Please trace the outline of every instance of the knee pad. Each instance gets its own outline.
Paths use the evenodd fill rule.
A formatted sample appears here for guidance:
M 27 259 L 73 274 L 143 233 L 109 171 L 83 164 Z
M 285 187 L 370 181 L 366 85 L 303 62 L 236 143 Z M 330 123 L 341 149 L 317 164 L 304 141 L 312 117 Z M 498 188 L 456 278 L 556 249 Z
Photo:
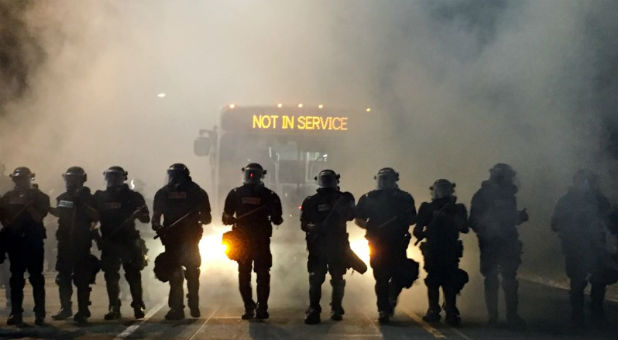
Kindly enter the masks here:
M 487 288 L 497 289 L 497 288 L 499 285 L 499 280 L 496 272 L 496 275 L 491 275 L 485 276 L 484 283 Z
M 177 268 L 173 270 L 170 273 L 169 281 L 172 282 L 182 282 L 184 278 L 184 270 L 181 268 Z
M 335 277 L 330 280 L 330 283 L 332 287 L 341 288 L 345 287 L 346 281 L 341 277 Z
M 199 279 L 200 271 L 201 270 L 197 267 L 193 268 L 186 268 L 184 275 L 187 280 L 192 279 Z
M 310 272 L 309 275 L 309 280 L 310 284 L 317 285 L 322 285 L 325 280 L 325 273 L 324 273 L 320 271 L 315 271 L 317 272 Z
M 267 284 L 270 282 L 270 271 L 268 270 L 261 270 L 256 272 L 257 276 L 257 279 L 256 279 L 258 283 Z
M 44 277 L 42 274 L 38 273 L 36 274 L 31 274 L 29 278 L 29 280 L 32 286 L 35 286 L 40 285 L 38 286 L 44 285 L 45 281 Z
M 10 279 L 9 280 L 11 286 L 16 287 L 21 287 L 25 286 L 25 280 L 22 275 L 21 277 L 19 276 L 11 275 Z
M 502 282 L 502 286 L 505 291 L 517 291 L 518 287 L 518 282 L 515 278 L 511 277 L 507 278 L 503 278 Z
M 141 280 L 141 273 L 140 271 L 133 268 L 131 269 L 126 269 L 125 267 L 125 275 L 124 275 L 127 280 L 128 281 L 132 281 Z

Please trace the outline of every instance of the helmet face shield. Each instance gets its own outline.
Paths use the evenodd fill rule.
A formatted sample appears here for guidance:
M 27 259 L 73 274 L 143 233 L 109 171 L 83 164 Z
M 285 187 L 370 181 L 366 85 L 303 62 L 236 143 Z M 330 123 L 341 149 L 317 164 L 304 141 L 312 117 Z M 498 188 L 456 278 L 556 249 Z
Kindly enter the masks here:
M 125 177 L 124 173 L 113 171 L 106 171 L 104 175 L 106 183 L 107 183 L 107 187 L 112 187 L 124 185 Z
M 336 171 L 330 170 L 322 170 L 316 177 L 317 183 L 320 188 L 330 188 L 335 189 L 339 187 L 339 181 L 340 175 L 335 172 Z
M 264 176 L 267 173 L 260 164 L 256 163 L 250 163 L 241 169 L 243 173 L 243 184 L 261 184 Z
M 516 173 L 510 165 L 502 163 L 499 163 L 490 169 L 490 180 L 491 180 L 497 183 L 516 183 Z
M 28 176 L 12 176 L 12 179 L 15 184 L 16 188 L 30 188 L 32 184 L 32 177 Z
M 62 175 L 65 181 L 65 184 L 67 191 L 70 191 L 81 188 L 86 181 L 87 180 L 87 176 L 84 170 L 80 167 L 71 167 Z
M 377 189 L 381 190 L 385 190 L 397 188 L 397 182 L 392 176 L 384 175 L 380 175 L 376 176 L 376 183 Z
M 121 186 L 126 181 L 128 173 L 120 166 L 112 166 L 104 171 L 103 174 L 108 187 Z
M 184 164 L 180 163 L 174 163 L 169 167 L 167 171 L 168 177 L 168 184 L 173 185 L 177 185 L 186 182 L 190 181 L 190 173 L 188 168 Z
M 397 182 L 399 179 L 399 174 L 392 168 L 383 168 L 378 171 L 378 174 L 374 177 L 376 181 L 376 186 L 378 190 L 385 190 L 394 189 L 398 187 Z
M 447 180 L 443 179 L 439 179 L 430 187 L 432 199 L 436 200 L 445 198 L 450 197 L 454 194 L 454 190 L 455 184 Z
M 65 181 L 65 186 L 68 191 L 80 188 L 82 187 L 85 181 L 83 177 L 83 176 L 75 174 L 64 174 L 63 177 Z
M 171 184 L 178 184 L 183 182 L 186 180 L 186 176 L 182 172 L 173 170 L 168 170 L 167 175 L 168 173 L 168 183 Z
M 262 182 L 263 175 L 264 175 L 262 170 L 256 169 L 246 169 L 243 173 L 243 183 L 248 184 L 257 184 Z

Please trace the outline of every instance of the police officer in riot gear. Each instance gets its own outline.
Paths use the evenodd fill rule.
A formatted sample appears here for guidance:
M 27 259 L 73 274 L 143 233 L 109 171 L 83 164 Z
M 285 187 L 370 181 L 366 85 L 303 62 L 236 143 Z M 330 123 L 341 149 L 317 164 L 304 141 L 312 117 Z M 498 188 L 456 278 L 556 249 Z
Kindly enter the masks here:
M 75 285 L 77 290 L 78 311 L 73 317 L 78 324 L 84 324 L 90 316 L 89 306 L 91 288 L 99 265 L 98 261 L 90 252 L 93 241 L 96 237 L 97 232 L 93 226 L 99 218 L 99 214 L 95 208 L 96 204 L 89 188 L 83 185 L 87 179 L 87 175 L 82 167 L 72 166 L 62 175 L 65 181 L 66 191 L 57 197 L 57 207 L 50 208 L 50 212 L 58 218 L 58 228 L 56 234 L 58 245 L 56 268 L 58 273 L 56 279 L 59 289 L 61 310 L 51 317 L 56 320 L 64 320 L 72 315 L 72 281 Z
M 45 315 L 45 285 L 43 273 L 45 228 L 43 224 L 43 219 L 47 214 L 50 202 L 49 197 L 33 186 L 32 181 L 35 175 L 27 167 L 17 167 L 10 176 L 15 185 L 14 189 L 7 192 L 0 199 L 0 220 L 4 226 L 1 232 L 4 251 L 8 253 L 11 275 L 10 279 L 11 299 L 12 303 L 10 316 L 7 322 L 10 325 L 19 325 L 23 323 L 22 315 L 23 291 L 25 283 L 24 274 L 27 270 L 33 291 L 35 320 L 35 324 L 43 326 Z
M 572 323 L 580 326 L 584 324 L 584 290 L 590 281 L 591 287 L 591 309 L 593 321 L 601 324 L 606 322 L 603 304 L 607 282 L 605 272 L 606 262 L 609 258 L 605 242 L 605 225 L 610 225 L 611 207 L 607 199 L 598 188 L 596 175 L 586 170 L 580 170 L 574 175 L 572 188 L 558 201 L 553 214 L 551 224 L 552 230 L 558 233 L 562 244 L 562 248 L 565 258 L 567 275 L 570 280 L 570 299 L 572 310 Z
M 6 301 L 6 306 L 7 312 L 10 308 L 11 301 L 10 292 L 10 275 L 9 261 L 5 261 L 0 263 L 0 288 L 4 288 L 5 297 Z M 0 196 L 12 189 L 14 185 L 13 181 L 10 179 L 10 175 L 5 174 L 6 168 L 4 163 L 0 162 Z M 0 246 L 0 252 L 4 251 L 1 245 Z M 0 236 L 0 238 L 0 244 L 2 241 Z M 0 254 L 1 259 L 2 254 Z
M 308 197 L 303 201 L 301 208 L 301 229 L 306 232 L 307 249 L 309 253 L 307 265 L 309 273 L 309 295 L 310 303 L 305 320 L 306 324 L 316 324 L 320 322 L 321 309 L 320 304 L 322 283 L 328 270 L 331 276 L 332 293 L 331 306 L 331 320 L 341 321 L 344 313 L 342 302 L 344 294 L 345 281 L 343 278 L 348 266 L 346 262 L 349 247 L 348 234 L 346 230 L 346 222 L 354 219 L 355 201 L 353 195 L 348 192 L 341 192 L 339 188 L 339 175 L 332 170 L 322 170 L 316 178 L 319 187 L 316 194 Z
M 241 319 L 250 319 L 254 317 L 258 319 L 265 319 L 269 318 L 268 309 L 268 300 L 270 292 L 270 269 L 272 265 L 272 255 L 270 249 L 270 238 L 272 234 L 272 224 L 279 225 L 283 222 L 281 202 L 277 194 L 265 187 L 262 180 L 266 172 L 259 163 L 250 163 L 242 169 L 244 177 L 242 186 L 232 189 L 226 197 L 222 219 L 225 225 L 233 225 L 233 231 L 243 235 L 246 256 L 238 260 L 239 282 L 239 289 L 246 310 Z M 251 276 L 252 267 L 257 276 L 257 306 L 252 297 Z
M 101 265 L 104 272 L 109 300 L 109 312 L 104 316 L 105 320 L 115 320 L 121 318 L 119 293 L 120 265 L 123 267 L 133 300 L 131 304 L 136 319 L 144 318 L 144 311 L 145 307 L 142 295 L 141 272 L 145 265 L 145 244 L 135 226 L 135 218 L 144 223 L 150 222 L 149 211 L 141 194 L 130 189 L 126 183 L 127 173 L 121 166 L 111 166 L 103 173 L 107 184 L 106 190 L 95 192 L 96 208 L 100 215 L 101 232 L 102 236 L 101 245 Z
M 495 325 L 498 321 L 498 300 L 499 274 L 502 278 L 502 286 L 505 297 L 507 322 L 514 328 L 523 327 L 525 323 L 518 313 L 518 282 L 516 276 L 518 267 L 521 263 L 522 244 L 519 239 L 519 234 L 516 227 L 529 219 L 526 210 L 517 210 L 516 194 L 519 188 L 515 185 L 515 178 L 516 174 L 512 167 L 503 163 L 497 163 L 490 171 L 490 178 L 482 183 L 481 187 L 472 197 L 469 226 L 477 233 L 479 243 L 481 272 L 485 278 L 484 282 L 486 304 L 489 316 L 489 325 Z
M 439 288 L 442 287 L 444 298 L 444 307 L 446 314 L 446 322 L 453 326 L 458 326 L 460 322 L 459 312 L 456 306 L 456 296 L 468 279 L 466 272 L 458 268 L 459 260 L 463 253 L 463 245 L 459 238 L 459 232 L 468 233 L 467 210 L 463 204 L 457 203 L 454 194 L 455 184 L 445 179 L 437 179 L 430 188 L 433 201 L 421 203 L 419 210 L 413 234 L 419 241 L 426 240 L 420 246 L 424 259 L 424 267 L 427 272 L 425 282 L 428 292 L 428 310 L 423 319 L 428 322 L 436 322 L 440 320 Z
M 398 274 L 407 259 L 406 252 L 411 237 L 408 231 L 410 226 L 415 222 L 416 211 L 413 197 L 408 193 L 398 188 L 399 175 L 393 168 L 384 168 L 379 170 L 375 178 L 377 182 L 377 189 L 369 192 L 359 199 L 356 209 L 356 217 L 355 221 L 358 226 L 366 230 L 366 235 L 371 250 L 370 257 L 370 262 L 376 282 L 375 287 L 379 317 L 379 322 L 384 323 L 388 322 L 393 313 L 398 296 L 404 286 Z
M 191 316 L 196 318 L 200 316 L 199 301 L 199 281 L 201 258 L 198 245 L 203 233 L 203 225 L 211 223 L 211 209 L 208 195 L 199 185 L 192 181 L 189 170 L 184 164 L 176 163 L 170 166 L 167 171 L 169 181 L 167 185 L 158 190 L 155 195 L 153 211 L 152 228 L 160 237 L 166 251 L 160 255 L 166 261 L 155 261 L 155 273 L 160 271 L 169 272 L 170 292 L 168 302 L 170 310 L 164 317 L 168 320 L 180 320 L 184 318 L 183 289 L 184 279 L 187 279 L 187 298 Z M 168 268 L 156 268 L 161 265 Z

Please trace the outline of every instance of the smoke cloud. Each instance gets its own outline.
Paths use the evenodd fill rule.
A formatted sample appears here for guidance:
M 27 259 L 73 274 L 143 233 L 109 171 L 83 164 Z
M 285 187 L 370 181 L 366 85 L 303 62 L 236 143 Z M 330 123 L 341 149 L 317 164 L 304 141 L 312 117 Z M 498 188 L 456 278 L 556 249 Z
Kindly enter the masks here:
M 183 161 L 192 169 L 194 179 L 210 190 L 208 162 L 192 154 L 192 143 L 198 128 L 218 125 L 220 107 L 227 104 L 323 103 L 335 107 L 372 107 L 373 134 L 345 141 L 350 157 L 339 161 L 343 187 L 358 196 L 374 187 L 372 177 L 379 167 L 394 166 L 401 174 L 400 186 L 414 195 L 418 203 L 429 199 L 428 187 L 437 177 L 456 181 L 459 199 L 467 204 L 493 164 L 507 161 L 517 170 L 520 184 L 519 205 L 528 208 L 532 220 L 521 229 L 525 247 L 524 270 L 560 273 L 562 260 L 556 237 L 549 232 L 549 217 L 555 202 L 565 191 L 576 168 L 593 168 L 601 177 L 604 192 L 614 200 L 618 199 L 616 176 L 618 153 L 618 2 L 610 0 L 576 1 L 512 1 L 431 0 L 379 2 L 369 1 L 217 1 L 73 1 L 17 2 L 5 0 L 0 1 L 0 160 L 10 168 L 26 164 L 36 171 L 42 190 L 61 190 L 61 172 L 71 165 L 82 165 L 90 174 L 89 185 L 97 189 L 103 185 L 101 170 L 117 163 L 148 183 L 149 196 L 163 183 L 164 169 L 173 162 Z M 474 239 L 467 236 L 465 263 L 474 274 Z M 535 258 L 543 257 L 546 268 L 532 267 Z M 539 238 L 556 242 L 536 244 Z M 295 221 L 290 221 L 289 228 L 298 228 Z

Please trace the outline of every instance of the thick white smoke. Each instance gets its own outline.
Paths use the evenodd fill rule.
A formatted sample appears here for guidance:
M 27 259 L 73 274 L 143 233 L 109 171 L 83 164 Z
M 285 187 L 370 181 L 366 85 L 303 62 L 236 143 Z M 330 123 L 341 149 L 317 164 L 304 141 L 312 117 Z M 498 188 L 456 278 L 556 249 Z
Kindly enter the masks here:
M 9 56 L 29 67 L 9 71 L 26 79 L 27 90 L 14 91 L 14 99 L 3 103 L 0 120 L 0 160 L 10 168 L 25 164 L 35 171 L 43 190 L 62 187 L 60 173 L 72 165 L 82 165 L 89 173 L 91 187 L 102 187 L 102 169 L 115 164 L 124 166 L 130 174 L 146 181 L 150 192 L 161 186 L 166 166 L 179 160 L 189 165 L 196 180 L 208 188 L 208 162 L 193 155 L 191 147 L 198 128 L 217 124 L 219 108 L 226 104 L 324 103 L 344 107 L 373 106 L 375 134 L 349 142 L 349 166 L 341 169 L 343 187 L 358 196 L 373 187 L 372 176 L 380 166 L 395 166 L 402 175 L 401 187 L 412 192 L 419 202 L 429 199 L 428 187 L 437 177 L 455 180 L 459 197 L 466 204 L 495 162 L 509 162 L 518 172 L 521 183 L 520 202 L 530 210 L 532 220 L 522 232 L 527 253 L 524 266 L 536 257 L 555 258 L 551 265 L 562 267 L 558 244 L 536 244 L 534 239 L 555 239 L 548 230 L 549 215 L 556 199 L 564 193 L 576 168 L 587 167 L 599 171 L 607 193 L 616 199 L 616 148 L 618 73 L 618 4 L 614 1 L 468 1 L 397 1 L 388 3 L 368 1 L 134 1 L 130 2 L 54 0 L 17 7 L 10 1 L 0 2 L 4 15 L 24 24 L 0 24 L 4 35 L 21 28 L 14 36 L 23 49 Z

